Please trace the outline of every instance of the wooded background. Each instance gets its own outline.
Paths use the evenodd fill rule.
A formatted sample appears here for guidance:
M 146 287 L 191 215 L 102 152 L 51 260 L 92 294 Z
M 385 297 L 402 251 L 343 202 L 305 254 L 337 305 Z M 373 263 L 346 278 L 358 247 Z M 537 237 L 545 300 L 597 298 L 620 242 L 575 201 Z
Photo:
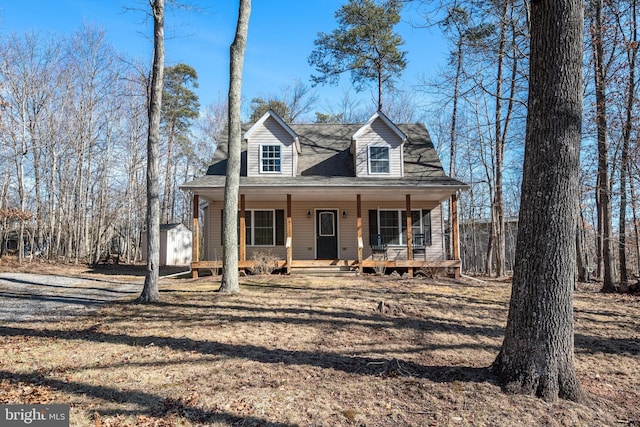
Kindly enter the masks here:
M 108 42 L 105 32 L 86 24 L 72 35 L 58 36 L 36 33 L 0 35 L 0 239 L 5 242 L 10 235 L 17 236 L 19 256 L 94 263 L 116 254 L 123 263 L 140 260 L 140 239 L 145 220 L 145 159 L 150 65 L 116 51 Z M 500 276 L 508 273 L 510 231 L 504 220 L 518 216 L 526 114 L 529 34 L 527 2 L 506 1 L 480 2 L 464 0 L 434 6 L 429 2 L 410 2 L 422 20 L 414 25 L 443 33 L 451 50 L 449 62 L 440 74 L 423 78 L 413 86 L 389 88 L 383 110 L 396 123 L 425 121 L 448 173 L 471 186 L 460 198 L 463 250 L 468 252 L 466 271 Z M 639 181 L 638 102 L 635 67 L 638 49 L 636 0 L 612 1 L 594 0 L 587 2 L 585 33 L 585 98 L 581 163 L 581 219 L 576 235 L 578 262 L 583 278 L 590 273 L 616 282 L 628 280 L 628 274 L 638 274 L 640 251 L 638 235 L 638 187 Z M 202 106 L 188 94 L 197 82 L 197 72 L 184 63 L 166 70 L 165 102 L 171 92 L 180 102 L 163 106 L 160 182 L 162 222 L 183 222 L 190 226 L 192 204 L 190 195 L 177 190 L 179 184 L 205 172 L 227 118 L 226 99 Z M 247 120 L 269 106 L 290 121 L 361 122 L 370 116 L 377 106 L 354 100 L 349 94 L 327 106 L 318 106 L 318 91 L 302 80 L 263 98 L 245 99 Z M 428 93 L 429 105 L 417 101 L 416 92 Z M 225 73 L 229 64 L 218 64 Z

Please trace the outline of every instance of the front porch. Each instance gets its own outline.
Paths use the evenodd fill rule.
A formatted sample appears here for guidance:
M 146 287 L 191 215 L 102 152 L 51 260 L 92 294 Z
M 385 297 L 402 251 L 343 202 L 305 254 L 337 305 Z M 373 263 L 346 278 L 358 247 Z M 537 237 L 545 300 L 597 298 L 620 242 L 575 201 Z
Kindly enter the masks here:
M 346 250 L 341 254 L 319 259 L 316 247 L 314 259 L 300 258 L 300 251 L 294 253 L 292 242 L 301 241 L 299 232 L 297 241 L 293 233 L 295 220 L 299 223 L 307 222 L 305 230 L 312 218 L 311 210 L 300 206 L 293 207 L 292 194 L 286 194 L 286 203 L 283 215 L 284 241 L 275 254 L 277 259 L 274 263 L 274 269 L 282 270 L 288 274 L 310 268 L 332 270 L 338 269 L 362 273 L 365 269 L 370 268 L 379 272 L 390 269 L 406 271 L 412 278 L 415 272 L 423 269 L 452 272 L 454 277 L 460 277 L 461 263 L 459 255 L 457 208 L 457 194 L 450 195 L 450 201 L 453 214 L 451 220 L 452 229 L 451 233 L 453 242 L 451 250 L 452 259 L 428 259 L 426 252 L 423 259 L 416 259 L 413 246 L 412 207 L 412 194 L 405 194 L 401 206 L 403 214 L 403 244 L 393 246 L 393 255 L 388 258 L 387 254 L 377 255 L 369 251 L 369 233 L 363 233 L 363 202 L 361 194 L 355 195 L 355 218 L 343 219 L 340 227 L 348 228 L 353 231 L 354 250 Z M 199 208 L 201 199 L 197 193 L 193 199 L 194 203 L 193 232 L 193 261 L 191 265 L 194 279 L 198 277 L 198 269 L 223 269 L 223 261 L 216 256 L 202 261 L 198 236 L 200 232 Z M 248 252 L 249 248 L 255 253 L 257 248 L 246 247 L 247 237 L 246 233 L 248 220 L 247 195 L 241 193 L 239 207 L 239 230 L 238 269 L 253 269 L 257 263 Z M 343 218 L 347 218 L 347 211 L 339 207 L 336 211 Z M 313 254 L 311 245 L 306 249 Z M 437 231 L 441 237 L 443 233 L 441 229 Z M 252 200 L 257 197 L 253 193 Z M 209 243 L 205 237 L 205 244 Z
M 445 271 L 452 270 L 455 277 L 459 278 L 461 264 L 460 260 L 429 261 L 411 260 L 380 260 L 366 259 L 361 261 L 355 260 L 346 260 L 335 259 L 333 260 L 292 260 L 290 264 L 285 260 L 278 260 L 276 264 L 277 269 L 285 270 L 289 273 L 293 272 L 297 269 L 302 270 L 310 268 L 319 269 L 325 268 L 329 271 L 334 270 L 339 267 L 343 270 L 361 272 L 365 268 L 371 268 L 375 270 L 382 269 L 406 269 L 410 276 L 413 276 L 415 272 L 423 269 L 432 270 Z M 198 261 L 191 264 L 193 271 L 194 278 L 198 277 L 198 269 L 213 269 L 217 270 L 222 269 L 223 265 L 222 261 Z M 253 269 L 257 262 L 253 260 L 244 260 L 238 262 L 239 269 Z

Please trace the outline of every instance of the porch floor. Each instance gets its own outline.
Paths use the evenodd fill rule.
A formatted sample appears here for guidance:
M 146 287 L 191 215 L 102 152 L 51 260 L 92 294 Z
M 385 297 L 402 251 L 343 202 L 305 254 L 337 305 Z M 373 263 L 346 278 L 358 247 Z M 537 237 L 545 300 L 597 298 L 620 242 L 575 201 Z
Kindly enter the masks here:
M 319 272 L 324 270 L 327 273 L 333 271 L 338 274 L 345 271 L 361 271 L 362 268 L 387 269 L 408 269 L 410 275 L 413 275 L 413 270 L 428 269 L 436 269 L 440 270 L 453 269 L 456 277 L 460 274 L 461 260 L 445 260 L 437 261 L 365 259 L 361 261 L 345 259 L 330 259 L 328 260 L 293 260 L 289 267 L 286 260 L 278 260 L 274 267 L 281 269 L 286 269 L 288 273 L 297 270 L 301 272 L 305 270 Z M 197 277 L 197 269 L 222 269 L 224 263 L 220 260 L 202 261 L 192 262 L 191 266 L 194 273 L 194 277 Z M 255 261 L 251 260 L 240 260 L 238 263 L 238 269 L 250 269 L 255 267 Z

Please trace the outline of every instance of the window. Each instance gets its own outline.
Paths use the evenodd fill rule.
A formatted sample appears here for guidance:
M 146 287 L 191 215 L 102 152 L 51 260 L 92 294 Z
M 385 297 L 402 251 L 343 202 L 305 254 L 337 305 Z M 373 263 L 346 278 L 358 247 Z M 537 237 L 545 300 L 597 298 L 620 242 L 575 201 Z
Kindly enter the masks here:
M 253 211 L 253 246 L 270 246 L 274 245 L 275 228 L 274 217 L 274 211 Z
M 368 146 L 369 156 L 369 172 L 373 174 L 390 173 L 389 147 L 388 146 Z
M 320 217 L 319 236 L 335 236 L 334 222 L 334 212 L 320 212 Z
M 370 216 L 370 221 L 377 221 L 377 223 L 370 226 L 372 231 L 382 235 L 386 243 L 390 245 L 407 245 L 407 231 L 406 210 L 378 210 L 377 215 Z M 425 234 L 425 245 L 431 245 L 431 230 L 430 211 L 426 210 L 411 210 L 412 224 L 412 235 L 421 234 Z M 371 212 L 375 214 L 376 210 Z
M 412 219 L 411 224 L 412 222 L 412 236 L 422 233 L 422 222 L 421 211 L 417 210 L 412 210 L 411 215 Z M 402 240 L 406 245 L 407 237 L 406 228 L 407 228 L 405 211 L 402 211 L 401 215 L 402 217 Z
M 256 211 L 247 210 L 245 213 L 245 231 L 246 235 L 245 242 L 246 246 L 274 246 L 275 226 L 275 218 L 274 211 L 269 210 L 265 211 L 254 210 Z
M 282 246 L 285 242 L 285 221 L 284 210 L 278 209 L 274 210 L 245 210 L 245 246 Z M 221 243 L 223 243 L 223 221 L 224 213 L 221 209 L 221 222 L 220 226 L 221 238 Z M 238 237 L 240 234 L 240 210 L 238 213 Z
M 281 172 L 281 146 L 277 145 L 262 145 L 260 153 L 261 159 L 261 172 L 272 173 L 277 173 Z
M 379 211 L 379 234 L 382 234 L 385 243 L 391 245 L 398 245 L 402 244 L 400 240 L 399 215 L 399 211 Z

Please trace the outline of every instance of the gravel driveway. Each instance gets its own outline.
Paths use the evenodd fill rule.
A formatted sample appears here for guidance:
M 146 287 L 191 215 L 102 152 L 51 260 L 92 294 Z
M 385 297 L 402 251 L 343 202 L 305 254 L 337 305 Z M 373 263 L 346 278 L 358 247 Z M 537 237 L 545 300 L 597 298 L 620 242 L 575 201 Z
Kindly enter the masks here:
M 142 289 L 142 283 L 122 282 L 97 278 L 81 278 L 58 275 L 44 275 L 24 273 L 0 273 L 0 323 L 54 319 L 85 314 L 89 311 L 97 309 L 101 304 L 120 299 L 135 299 Z

